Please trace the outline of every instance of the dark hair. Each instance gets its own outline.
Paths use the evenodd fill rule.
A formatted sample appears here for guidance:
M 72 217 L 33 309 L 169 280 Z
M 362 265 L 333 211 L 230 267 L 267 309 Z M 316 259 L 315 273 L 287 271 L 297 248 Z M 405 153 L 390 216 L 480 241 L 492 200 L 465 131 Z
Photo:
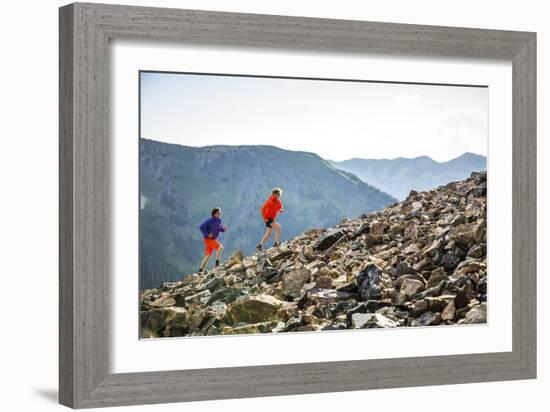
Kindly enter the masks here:
M 279 196 L 282 194 L 282 189 L 278 188 L 273 188 L 272 190 L 272 194 L 276 195 L 280 195 Z
M 221 211 L 221 208 L 219 207 L 215 207 L 217 208 L 212 209 L 211 215 L 213 216 L 217 213 Z

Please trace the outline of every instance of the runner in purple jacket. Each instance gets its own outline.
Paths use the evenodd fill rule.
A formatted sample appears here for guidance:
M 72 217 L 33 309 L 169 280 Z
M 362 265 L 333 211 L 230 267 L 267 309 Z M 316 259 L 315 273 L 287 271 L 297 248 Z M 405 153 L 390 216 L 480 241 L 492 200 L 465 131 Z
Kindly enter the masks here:
M 200 230 L 203 235 L 205 246 L 205 254 L 199 269 L 199 273 L 203 273 L 213 251 L 216 250 L 216 260 L 215 267 L 219 266 L 221 256 L 223 249 L 223 245 L 217 241 L 220 232 L 224 232 L 228 229 L 222 225 L 221 214 L 221 208 L 217 207 L 212 210 L 211 217 L 205 220 L 199 227 Z

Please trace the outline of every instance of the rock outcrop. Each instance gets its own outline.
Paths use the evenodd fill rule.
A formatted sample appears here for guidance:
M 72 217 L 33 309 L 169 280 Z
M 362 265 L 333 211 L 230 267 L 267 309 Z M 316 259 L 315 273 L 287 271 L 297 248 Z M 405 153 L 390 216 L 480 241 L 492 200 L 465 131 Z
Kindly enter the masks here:
M 167 283 L 156 289 L 144 290 L 140 296 L 142 337 L 159 337 L 291 332 L 348 329 L 382 328 L 484 323 L 487 317 L 486 208 L 486 172 L 474 173 L 465 181 L 453 182 L 427 192 L 411 192 L 405 201 L 394 204 L 384 210 L 343 221 L 332 229 L 311 229 L 278 247 L 248 256 L 236 252 L 220 266 L 202 275 L 192 274 L 177 282 Z

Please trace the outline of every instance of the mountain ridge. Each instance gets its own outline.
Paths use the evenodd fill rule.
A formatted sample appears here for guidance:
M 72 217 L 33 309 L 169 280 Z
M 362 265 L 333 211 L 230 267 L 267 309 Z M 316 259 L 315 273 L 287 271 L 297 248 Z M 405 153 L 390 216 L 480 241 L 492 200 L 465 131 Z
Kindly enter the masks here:
M 220 239 L 228 254 L 238 249 L 248 253 L 253 251 L 264 230 L 259 210 L 274 186 L 283 187 L 282 199 L 286 213 L 278 219 L 283 226 L 283 240 L 295 236 L 312 225 L 323 227 L 331 226 L 345 217 L 354 217 L 362 213 L 380 209 L 396 201 L 393 197 L 366 183 L 351 173 L 338 169 L 314 153 L 288 150 L 266 145 L 229 146 L 224 145 L 195 147 L 142 139 L 140 145 L 140 288 L 150 287 L 164 281 L 170 281 L 198 267 L 204 249 L 198 226 L 209 214 L 212 207 L 222 207 L 224 224 L 230 228 Z
M 342 161 L 329 161 L 336 167 L 354 174 L 363 180 L 401 200 L 405 198 L 411 190 L 429 190 L 451 181 L 461 180 L 467 177 L 471 172 L 478 172 L 486 170 L 486 157 L 475 153 L 466 152 L 459 156 L 443 162 L 439 162 L 427 156 L 420 156 L 412 158 L 399 157 L 391 159 L 380 159 L 354 158 Z

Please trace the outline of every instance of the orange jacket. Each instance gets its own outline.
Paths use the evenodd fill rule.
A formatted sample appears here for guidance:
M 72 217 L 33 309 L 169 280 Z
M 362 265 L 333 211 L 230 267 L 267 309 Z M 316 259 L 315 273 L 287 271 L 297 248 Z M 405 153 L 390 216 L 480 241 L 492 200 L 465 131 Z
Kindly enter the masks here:
M 264 204 L 261 209 L 262 216 L 265 220 L 270 219 L 274 220 L 276 218 L 277 214 L 282 208 L 282 203 L 276 195 L 271 195 L 268 199 Z

